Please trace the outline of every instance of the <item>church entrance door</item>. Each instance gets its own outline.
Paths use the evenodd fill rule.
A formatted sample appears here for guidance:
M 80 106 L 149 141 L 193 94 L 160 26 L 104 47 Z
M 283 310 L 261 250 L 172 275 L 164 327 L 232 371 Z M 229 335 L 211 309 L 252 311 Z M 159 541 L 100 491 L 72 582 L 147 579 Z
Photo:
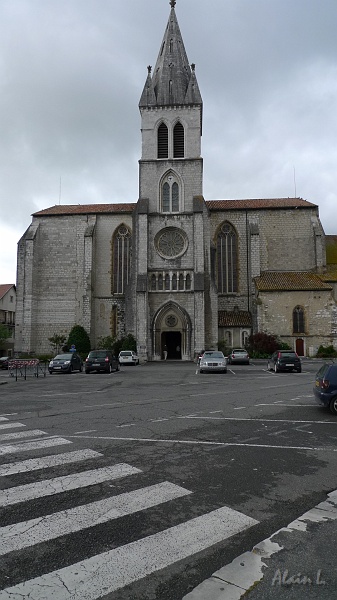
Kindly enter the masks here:
M 162 332 L 161 340 L 162 352 L 163 355 L 164 347 L 166 346 L 168 354 L 167 355 L 167 359 L 176 360 L 181 360 L 181 332 L 175 331 L 170 331 L 166 332 Z
M 296 341 L 296 353 L 300 356 L 304 356 L 304 340 L 300 338 L 297 338 Z

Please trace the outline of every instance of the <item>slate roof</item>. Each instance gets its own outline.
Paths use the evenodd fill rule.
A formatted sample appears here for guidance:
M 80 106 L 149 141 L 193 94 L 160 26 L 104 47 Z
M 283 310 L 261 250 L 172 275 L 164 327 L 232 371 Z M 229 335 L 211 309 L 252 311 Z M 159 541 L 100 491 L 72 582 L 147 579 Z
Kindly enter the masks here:
M 148 74 L 138 107 L 190 105 L 202 105 L 202 100 L 195 74 L 195 65 L 190 66 L 174 8 L 174 4 L 172 2 L 169 18 L 154 70 L 153 77 L 151 77 L 151 67 L 148 67 Z
M 296 207 L 301 208 L 318 208 L 318 206 L 300 198 L 281 198 L 277 199 L 256 199 L 234 200 L 210 200 L 205 202 L 210 211 L 239 210 L 251 210 L 274 209 L 292 208 Z M 33 216 L 48 216 L 78 214 L 100 214 L 123 213 L 132 213 L 136 207 L 136 203 L 121 203 L 117 204 L 89 204 L 67 205 L 57 205 L 44 209 L 33 214 Z M 327 236 L 332 238 L 337 236 Z
M 252 318 L 250 312 L 246 311 L 230 311 L 220 310 L 218 313 L 218 326 L 225 327 L 235 326 L 238 327 L 251 327 L 252 323 Z
M 310 272 L 276 272 L 266 271 L 254 279 L 256 286 L 259 291 L 302 291 L 306 290 L 310 291 L 315 290 L 332 290 L 331 286 L 324 282 L 318 274 Z
M 3 298 L 8 291 L 16 285 L 14 284 L 0 284 L 0 299 Z

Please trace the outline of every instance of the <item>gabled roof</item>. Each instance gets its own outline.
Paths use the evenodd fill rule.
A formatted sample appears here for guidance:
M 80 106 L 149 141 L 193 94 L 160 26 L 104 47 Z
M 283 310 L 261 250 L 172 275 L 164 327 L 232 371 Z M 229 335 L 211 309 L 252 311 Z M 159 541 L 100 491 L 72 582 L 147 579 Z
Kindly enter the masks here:
M 11 288 L 15 287 L 15 284 L 0 284 L 0 299 L 4 297 L 5 295 Z
M 318 206 L 300 198 L 279 198 L 277 199 L 256 199 L 234 200 L 216 200 L 206 201 L 206 205 L 210 211 L 239 210 L 285 209 L 288 208 L 318 208 Z M 136 207 L 136 203 L 122 203 L 118 204 L 89 204 L 67 205 L 57 205 L 44 209 L 33 214 L 33 216 L 44 216 L 90 214 L 132 213 Z M 332 238 L 337 236 L 327 236 Z
M 128 203 L 124 204 L 104 204 L 70 205 L 57 205 L 44 209 L 33 214 L 33 216 L 53 216 L 58 215 L 63 216 L 68 215 L 91 214 L 126 213 L 132 213 L 136 206 L 136 203 Z
M 271 199 L 254 199 L 232 200 L 210 200 L 206 201 L 206 204 L 211 211 L 236 210 L 245 210 L 268 209 L 297 208 L 318 208 L 317 205 L 311 203 L 301 198 L 273 198 Z
M 174 7 L 176 2 L 171 1 L 171 10 L 166 29 L 152 77 L 151 72 L 152 68 L 148 66 L 148 74 L 138 107 L 189 105 L 202 105 L 202 100 L 195 74 L 195 65 L 190 66 L 188 60 L 176 15 Z
M 330 290 L 333 288 L 328 284 L 323 282 L 321 278 L 318 274 L 310 272 L 292 272 L 266 271 L 254 279 L 257 290 L 262 291 L 295 291 Z
M 225 327 L 252 327 L 252 318 L 250 312 L 246 311 L 230 311 L 220 310 L 218 313 L 218 326 Z

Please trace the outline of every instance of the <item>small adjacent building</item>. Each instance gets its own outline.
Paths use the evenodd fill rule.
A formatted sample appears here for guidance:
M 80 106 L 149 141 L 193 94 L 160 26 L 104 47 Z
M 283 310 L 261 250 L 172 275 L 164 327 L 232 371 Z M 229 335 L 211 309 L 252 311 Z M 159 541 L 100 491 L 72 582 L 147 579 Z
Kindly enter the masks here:
M 10 337 L 2 341 L 0 338 L 0 356 L 13 356 L 14 346 L 16 299 L 16 288 L 15 284 L 0 284 L 0 324 L 5 326 L 10 333 Z

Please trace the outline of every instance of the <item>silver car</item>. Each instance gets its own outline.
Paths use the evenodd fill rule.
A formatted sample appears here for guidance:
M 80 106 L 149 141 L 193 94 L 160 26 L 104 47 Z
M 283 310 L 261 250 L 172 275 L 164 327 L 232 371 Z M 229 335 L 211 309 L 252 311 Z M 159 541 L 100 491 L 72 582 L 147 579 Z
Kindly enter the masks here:
M 228 364 L 250 364 L 250 358 L 248 353 L 245 349 L 241 348 L 237 348 L 231 350 L 228 356 Z
M 205 351 L 203 355 L 200 360 L 199 371 L 200 373 L 215 372 L 227 373 L 227 361 L 224 355 L 221 351 Z

